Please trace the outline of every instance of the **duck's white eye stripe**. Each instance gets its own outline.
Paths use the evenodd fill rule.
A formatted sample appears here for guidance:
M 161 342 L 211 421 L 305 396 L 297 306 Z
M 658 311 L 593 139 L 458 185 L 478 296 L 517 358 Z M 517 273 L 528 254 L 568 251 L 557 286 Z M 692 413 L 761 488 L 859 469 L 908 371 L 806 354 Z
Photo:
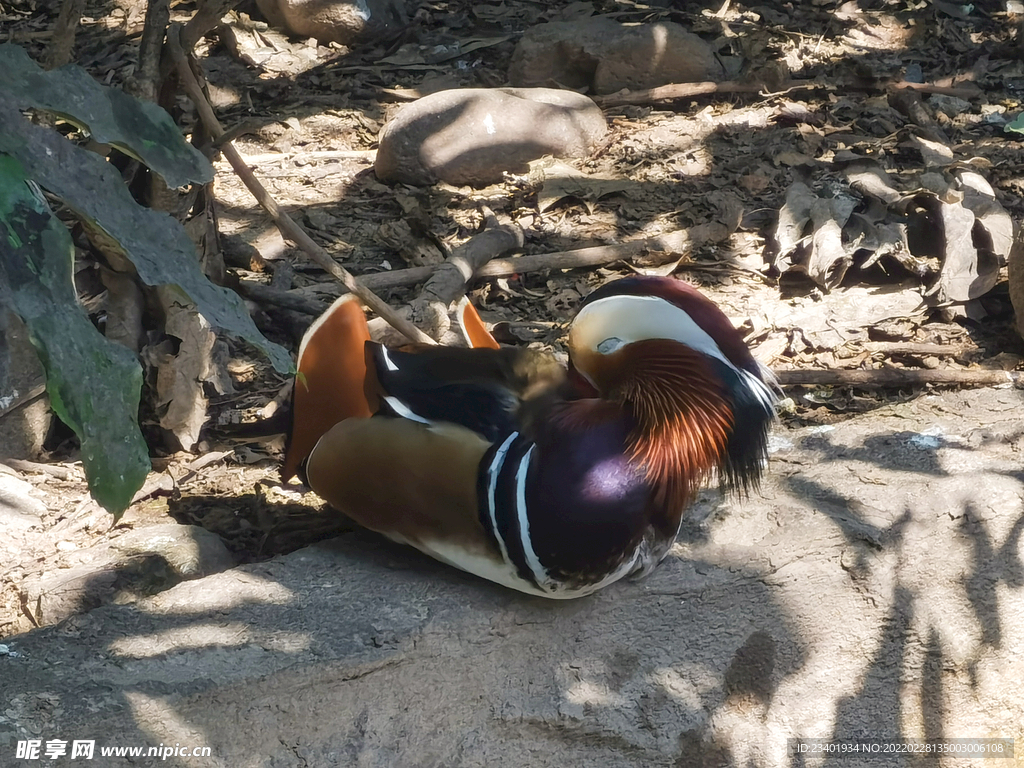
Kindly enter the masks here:
M 626 345 L 639 341 L 655 339 L 666 339 L 683 343 L 697 351 L 721 361 L 736 370 L 736 366 L 726 357 L 712 337 L 698 325 L 688 313 L 665 299 L 654 296 L 618 295 L 600 299 L 583 307 L 573 321 L 570 332 L 574 344 L 583 348 L 595 350 L 602 354 L 608 354 Z

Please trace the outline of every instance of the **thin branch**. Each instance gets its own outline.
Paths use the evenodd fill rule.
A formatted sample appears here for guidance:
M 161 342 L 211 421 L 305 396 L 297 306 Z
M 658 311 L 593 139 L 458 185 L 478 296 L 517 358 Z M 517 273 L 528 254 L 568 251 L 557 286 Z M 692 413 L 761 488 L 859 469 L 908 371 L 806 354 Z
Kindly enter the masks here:
M 501 225 L 488 207 L 482 206 L 486 229 L 454 249 L 445 262 L 438 266 L 412 304 L 412 316 L 414 321 L 436 340 L 440 341 L 450 328 L 449 308 L 465 294 L 467 284 L 481 268 L 498 255 L 521 249 L 525 240 L 522 230 L 517 224 Z
M 790 81 L 770 90 L 766 84 L 753 82 L 724 81 L 668 84 L 645 90 L 631 91 L 625 90 L 605 96 L 593 96 L 594 101 L 602 108 L 630 105 L 642 105 L 712 94 L 722 94 L 749 93 L 776 96 L 798 90 L 818 89 L 837 90 L 843 89 L 874 92 L 898 91 L 913 91 L 930 94 L 940 94 L 966 99 L 976 98 L 981 90 L 974 85 L 949 86 L 931 83 L 911 83 L 904 81 L 892 81 L 867 88 L 860 86 L 824 83 L 817 81 Z
M 640 105 L 663 101 L 667 101 L 718 93 L 760 93 L 764 86 L 758 83 L 743 83 L 734 81 L 714 82 L 702 82 L 669 84 L 639 91 L 623 91 L 605 96 L 592 96 L 593 100 L 602 108 L 627 105 Z M 818 83 L 807 83 L 804 88 L 819 88 L 824 86 Z
M 49 70 L 57 68 L 66 64 L 70 61 L 78 28 L 84 7 L 84 0 L 63 0 L 53 32 L 53 36 L 46 54 L 45 68 Z
M 372 291 L 363 285 L 348 271 L 336 263 L 326 251 L 314 242 L 304 230 L 282 210 L 270 194 L 256 178 L 231 143 L 225 143 L 221 148 L 225 157 L 243 182 L 260 204 L 271 216 L 285 238 L 293 241 L 317 264 L 334 277 L 351 292 L 356 294 L 369 308 L 385 319 L 411 340 L 422 343 L 434 344 L 433 340 L 409 321 L 401 317 Z M 210 134 L 215 138 L 221 136 L 224 131 L 192 71 L 179 38 L 179 24 L 170 26 L 167 35 L 167 45 L 179 76 Z
M 149 101 L 156 101 L 160 73 L 160 64 L 164 40 L 170 16 L 170 0 L 149 0 L 139 47 L 139 66 L 132 79 L 134 95 Z
M 73 478 L 74 474 L 73 470 L 65 466 L 58 464 L 45 464 L 25 460 L 9 458 L 0 459 L 0 464 L 3 464 L 20 473 L 25 474 L 35 473 L 36 474 L 45 474 L 56 478 L 60 480 L 69 480 Z
M 718 229 L 717 225 L 703 225 L 626 243 L 598 246 L 568 251 L 495 259 L 478 269 L 473 280 L 492 279 L 555 269 L 594 268 L 620 261 L 632 263 L 638 266 L 659 266 L 691 253 L 694 244 L 720 240 L 714 234 Z M 435 273 L 436 267 L 415 267 L 400 270 L 362 275 L 359 280 L 365 285 L 375 290 L 410 286 L 427 281 Z M 306 295 L 311 288 L 299 288 L 288 293 Z
M 239 4 L 242 0 L 201 0 L 197 11 L 181 31 L 179 42 L 181 49 L 191 51 L 198 42 L 211 30 L 218 26 L 221 22 L 222 17 Z
M 300 293 L 288 290 L 284 290 L 250 280 L 239 280 L 237 286 L 240 293 L 247 298 L 261 304 L 271 304 L 279 307 L 314 316 L 319 316 L 329 307 L 328 303 L 304 296 Z
M 351 159 L 364 160 L 371 163 L 375 160 L 377 150 L 326 150 L 324 151 L 300 151 L 288 153 L 270 153 L 244 156 L 244 161 L 249 165 L 253 165 L 278 162 L 289 162 L 296 165 L 302 165 L 306 161 L 342 159 Z
M 930 385 L 993 386 L 1008 384 L 1018 385 L 1022 380 L 1024 373 L 1019 371 L 942 369 L 938 370 L 903 369 L 890 368 L 877 370 L 853 370 L 849 369 L 827 370 L 787 370 L 774 372 L 782 386 L 854 386 L 868 388 L 889 387 L 893 388 Z
M 915 356 L 933 356 L 940 357 L 960 355 L 976 347 L 962 344 L 958 345 L 939 343 L 920 343 L 895 341 L 893 342 L 865 342 L 859 345 L 864 350 L 873 354 L 884 354 L 890 356 L 902 355 Z

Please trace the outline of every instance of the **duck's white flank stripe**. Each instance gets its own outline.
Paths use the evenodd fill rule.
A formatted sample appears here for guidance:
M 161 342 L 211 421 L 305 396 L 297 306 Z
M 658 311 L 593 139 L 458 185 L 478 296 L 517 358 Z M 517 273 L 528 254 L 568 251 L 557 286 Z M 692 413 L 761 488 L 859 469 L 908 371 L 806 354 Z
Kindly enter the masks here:
M 384 399 L 395 412 L 399 416 L 409 420 L 425 424 L 430 424 L 431 422 L 415 413 L 398 399 L 392 396 L 385 396 Z
M 519 432 L 512 432 L 497 450 L 487 471 L 488 481 L 487 497 L 488 511 L 494 536 L 498 543 L 503 558 L 506 562 L 510 562 L 507 547 L 498 528 L 496 517 L 496 501 L 495 496 L 498 477 L 508 452 L 514 440 L 519 436 Z
M 516 504 L 521 538 L 525 560 L 539 586 L 545 590 L 550 589 L 550 576 L 541 563 L 532 545 L 529 530 L 529 524 L 525 494 L 529 464 L 535 445 L 531 445 L 521 460 L 516 472 Z
M 391 371 L 398 371 L 399 369 L 397 365 L 393 362 L 389 355 L 387 347 L 382 345 L 381 348 L 383 358 L 388 370 Z

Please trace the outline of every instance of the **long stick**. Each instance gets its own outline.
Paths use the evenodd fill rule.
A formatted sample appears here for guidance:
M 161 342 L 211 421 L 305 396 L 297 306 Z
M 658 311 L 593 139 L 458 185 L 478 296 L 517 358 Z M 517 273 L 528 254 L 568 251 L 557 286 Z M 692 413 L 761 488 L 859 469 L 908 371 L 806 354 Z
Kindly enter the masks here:
M 938 385 L 994 386 L 1009 384 L 1018 385 L 1024 378 L 1024 371 L 941 369 L 936 370 L 902 369 L 856 370 L 848 369 L 831 370 L 788 370 L 774 372 L 782 386 L 855 386 L 868 388 L 922 386 L 931 384 Z
M 592 97 L 599 106 L 604 108 L 628 105 L 641 105 L 711 94 L 746 93 L 760 93 L 771 90 L 774 96 L 796 90 L 821 89 L 840 89 L 844 86 L 814 81 L 790 81 L 773 88 L 764 83 L 728 81 L 718 82 L 702 82 L 668 84 L 644 90 L 632 91 L 625 90 L 609 95 Z M 958 87 L 927 83 L 911 83 L 904 81 L 893 81 L 880 87 L 865 89 L 851 86 L 851 90 L 866 90 L 870 92 L 901 91 L 916 91 L 924 93 L 948 95 L 968 99 L 978 95 L 979 89 L 975 84 L 969 84 Z
M 433 344 L 433 340 L 409 321 L 401 317 L 371 290 L 362 284 L 348 271 L 336 263 L 326 251 L 313 241 L 305 231 L 281 209 L 271 195 L 255 177 L 231 143 L 227 142 L 221 146 L 222 152 L 242 181 L 264 209 L 269 213 L 285 238 L 293 241 L 317 264 L 334 277 L 351 292 L 355 294 L 370 308 L 411 340 L 422 343 Z M 168 29 L 167 44 L 180 78 L 209 132 L 215 139 L 223 135 L 224 131 L 191 69 L 179 39 L 179 25 L 175 24 Z
M 597 267 L 618 261 L 631 261 L 646 254 L 663 253 L 665 258 L 653 259 L 649 266 L 657 266 L 690 253 L 694 243 L 708 242 L 717 238 L 701 236 L 703 225 L 699 225 L 688 231 L 682 230 L 626 243 L 598 246 L 567 251 L 494 259 L 478 269 L 473 279 L 491 279 L 552 269 L 565 269 Z M 437 267 L 415 267 L 387 272 L 361 275 L 360 281 L 366 286 L 376 290 L 404 287 L 428 281 Z M 308 295 L 310 288 L 290 290 L 292 295 Z

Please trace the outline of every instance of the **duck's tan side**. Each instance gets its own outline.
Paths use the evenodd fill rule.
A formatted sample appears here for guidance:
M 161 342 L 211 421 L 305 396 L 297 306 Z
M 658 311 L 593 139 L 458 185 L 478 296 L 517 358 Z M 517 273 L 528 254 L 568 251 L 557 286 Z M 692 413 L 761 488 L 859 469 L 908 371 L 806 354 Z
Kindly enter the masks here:
M 477 470 L 490 444 L 472 431 L 452 424 L 425 425 L 399 418 L 350 419 L 333 427 L 319 442 L 306 463 L 309 486 L 334 507 L 370 529 L 431 552 L 431 542 L 442 542 L 466 551 L 468 555 L 502 558 L 480 523 L 477 493 Z

